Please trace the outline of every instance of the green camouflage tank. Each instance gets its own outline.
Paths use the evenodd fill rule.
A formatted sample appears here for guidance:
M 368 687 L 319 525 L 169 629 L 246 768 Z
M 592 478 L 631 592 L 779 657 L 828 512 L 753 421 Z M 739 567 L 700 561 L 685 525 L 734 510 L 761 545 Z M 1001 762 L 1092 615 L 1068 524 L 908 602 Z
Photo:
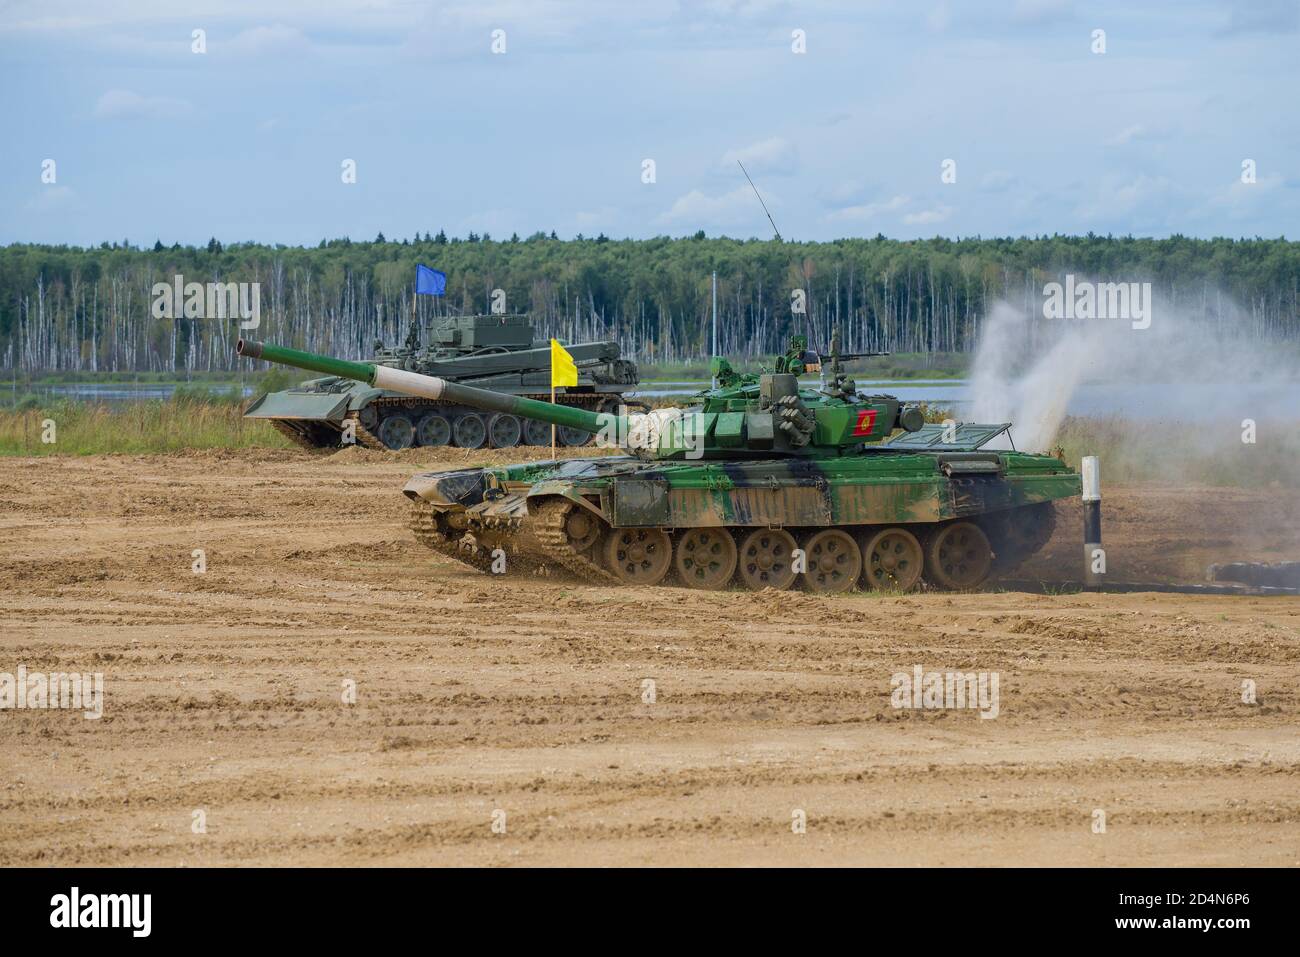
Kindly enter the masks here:
M 628 449 L 629 454 L 424 473 L 411 478 L 402 491 L 414 503 L 413 531 L 424 545 L 484 571 L 563 567 L 585 578 L 625 585 L 679 584 L 707 590 L 730 586 L 839 592 L 859 587 L 908 591 L 923 582 L 937 589 L 968 590 L 1022 562 L 1046 543 L 1055 527 L 1054 500 L 1080 494 L 1080 477 L 1057 456 L 983 448 L 1010 425 L 926 425 L 920 410 L 887 395 L 862 395 L 840 370 L 834 344 L 829 358 L 810 352 L 798 336 L 770 373 L 742 376 L 715 358 L 716 389 L 699 394 L 696 407 L 627 414 L 597 413 L 482 390 L 388 367 L 348 362 L 253 342 L 240 342 L 239 354 L 356 379 L 378 387 L 596 433 L 598 444 Z M 801 387 L 798 376 L 826 358 L 831 360 L 830 380 L 819 391 Z
M 375 388 L 346 377 L 326 376 L 257 399 L 244 411 L 245 418 L 266 420 L 296 443 L 308 448 L 336 448 L 353 443 L 376 449 L 450 445 L 468 448 L 550 444 L 550 426 L 503 413 L 483 415 L 479 409 L 462 403 L 436 401 Z M 402 348 L 388 349 L 377 341 L 371 363 L 470 384 L 482 389 L 539 399 L 550 399 L 550 342 L 534 340 L 534 329 L 526 317 L 515 315 L 452 316 L 435 324 L 429 344 L 421 347 L 415 325 Z M 625 393 L 639 382 L 636 364 L 622 358 L 618 342 L 603 341 L 566 346 L 580 372 L 577 386 L 557 389 L 557 400 L 572 407 L 592 411 L 616 411 Z M 557 437 L 566 447 L 590 443 L 591 432 L 562 426 Z

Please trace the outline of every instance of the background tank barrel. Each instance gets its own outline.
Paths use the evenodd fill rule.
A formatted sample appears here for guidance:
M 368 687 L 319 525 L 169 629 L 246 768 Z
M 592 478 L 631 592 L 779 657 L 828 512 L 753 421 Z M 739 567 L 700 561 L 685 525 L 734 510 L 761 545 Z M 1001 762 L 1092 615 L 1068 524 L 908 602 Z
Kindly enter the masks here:
M 380 364 L 342 360 L 276 345 L 240 339 L 236 346 L 237 355 L 359 381 L 374 387 L 410 395 L 464 405 L 599 434 L 603 429 L 613 436 L 626 434 L 628 423 L 624 417 L 603 413 L 596 413 L 577 408 L 477 388 L 439 378 Z

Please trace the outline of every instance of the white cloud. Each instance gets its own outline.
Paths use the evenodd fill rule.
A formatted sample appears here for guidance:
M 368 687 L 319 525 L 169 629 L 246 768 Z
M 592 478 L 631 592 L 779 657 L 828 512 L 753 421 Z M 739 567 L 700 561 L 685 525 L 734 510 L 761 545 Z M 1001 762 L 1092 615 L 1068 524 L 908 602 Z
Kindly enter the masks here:
M 1300 29 L 1300 6 L 1293 0 L 1231 0 L 1228 26 L 1222 31 L 1228 35 L 1236 35 L 1254 33 L 1274 34 L 1279 33 L 1293 33 Z
M 267 26 L 257 26 L 242 31 L 225 43 L 209 40 L 209 50 L 214 53 L 227 52 L 241 56 L 255 56 L 273 53 L 280 54 L 307 52 L 311 47 L 311 43 L 299 29 L 280 23 Z
M 145 96 L 126 90 L 115 89 L 105 92 L 97 101 L 94 111 L 96 117 L 107 119 L 122 118 L 141 118 L 167 120 L 183 117 L 191 111 L 192 105 L 184 99 L 161 96 Z
M 910 201 L 910 197 L 903 195 L 897 195 L 888 200 L 879 202 L 861 204 L 845 207 L 828 214 L 825 218 L 827 222 L 850 221 L 860 221 L 876 219 L 884 214 L 899 211 L 906 207 Z
M 1016 176 L 1007 170 L 992 170 L 982 178 L 980 185 L 983 190 L 990 192 L 1002 192 L 1017 182 Z
M 1086 221 L 1129 219 L 1136 222 L 1147 218 L 1144 214 L 1155 213 L 1155 203 L 1170 193 L 1172 185 L 1168 178 L 1140 175 L 1131 181 L 1109 180 L 1101 186 L 1093 197 L 1082 202 L 1075 210 L 1075 215 Z
M 36 195 L 26 204 L 27 208 L 36 211 L 51 212 L 73 206 L 77 196 L 71 187 L 50 184 L 42 187 Z
M 782 137 L 773 137 L 750 145 L 746 147 L 727 151 L 720 160 L 720 165 L 729 172 L 734 171 L 738 162 L 743 163 L 746 169 L 752 174 L 763 172 L 778 174 L 791 174 L 798 168 L 798 157 L 794 145 Z
M 1127 127 L 1106 141 L 1107 145 L 1116 146 L 1123 145 L 1143 136 L 1148 132 L 1142 124 L 1134 124 Z
M 1013 22 L 1029 24 L 1043 24 L 1068 19 L 1073 16 L 1073 7 L 1070 0 L 1016 0 L 1012 15 Z
M 1284 177 L 1276 173 L 1259 176 L 1255 183 L 1242 183 L 1238 177 L 1230 186 L 1211 197 L 1207 206 L 1222 213 L 1226 211 L 1227 215 L 1234 220 L 1256 214 L 1264 204 L 1275 198 L 1271 194 L 1285 183 Z
M 831 127 L 839 125 L 852 119 L 853 117 L 851 113 L 844 111 L 837 111 L 826 115 L 817 121 L 817 125 L 823 127 Z
M 870 185 L 863 180 L 856 178 L 842 180 L 831 186 L 820 186 L 817 191 L 817 197 L 825 206 L 837 209 L 866 203 L 878 187 Z
M 676 200 L 668 211 L 659 217 L 661 223 L 686 223 L 697 228 L 726 224 L 753 223 L 756 230 L 767 221 L 758 202 L 747 183 L 729 192 L 716 197 L 708 195 L 699 190 L 693 190 Z M 763 197 L 771 209 L 772 195 L 768 194 Z
M 607 226 L 611 224 L 617 212 L 615 207 L 606 205 L 594 210 L 578 211 L 574 216 L 574 222 L 580 231 L 593 229 Z
M 902 217 L 902 222 L 907 225 L 930 225 L 946 221 L 954 210 L 950 207 L 942 204 L 934 208 L 906 214 Z

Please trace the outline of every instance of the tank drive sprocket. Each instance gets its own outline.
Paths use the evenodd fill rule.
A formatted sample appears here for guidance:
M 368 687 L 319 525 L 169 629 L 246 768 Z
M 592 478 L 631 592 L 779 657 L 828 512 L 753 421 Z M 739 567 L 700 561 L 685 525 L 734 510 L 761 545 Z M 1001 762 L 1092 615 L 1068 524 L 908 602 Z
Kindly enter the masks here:
M 532 532 L 541 548 L 541 557 L 553 561 L 583 580 L 617 585 L 622 583 L 616 576 L 605 568 L 593 557 L 606 529 L 599 528 L 593 537 L 585 524 L 577 534 L 571 526 L 573 519 L 589 517 L 581 506 L 562 498 L 544 502 L 534 511 L 530 505 L 530 524 Z

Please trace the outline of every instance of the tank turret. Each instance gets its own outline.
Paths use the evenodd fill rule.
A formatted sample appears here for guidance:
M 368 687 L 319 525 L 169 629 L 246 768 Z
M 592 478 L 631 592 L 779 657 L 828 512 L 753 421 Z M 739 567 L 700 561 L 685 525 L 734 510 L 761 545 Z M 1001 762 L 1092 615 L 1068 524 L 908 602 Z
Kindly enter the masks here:
M 699 406 L 689 409 L 667 408 L 641 413 L 598 412 L 485 390 L 392 365 L 341 360 L 269 344 L 240 340 L 236 348 L 239 355 L 363 382 L 371 387 L 593 433 L 600 445 L 625 447 L 648 459 L 679 460 L 772 457 L 834 457 L 886 439 L 897 430 L 918 431 L 924 423 L 921 412 L 888 395 L 862 396 L 839 370 L 839 356 L 834 344 L 831 355 L 832 381 L 825 391 L 801 388 L 798 375 L 812 365 L 798 337 L 789 352 L 776 362 L 776 371 L 752 375 L 738 375 L 722 360 L 714 361 L 721 387 L 699 394 Z

